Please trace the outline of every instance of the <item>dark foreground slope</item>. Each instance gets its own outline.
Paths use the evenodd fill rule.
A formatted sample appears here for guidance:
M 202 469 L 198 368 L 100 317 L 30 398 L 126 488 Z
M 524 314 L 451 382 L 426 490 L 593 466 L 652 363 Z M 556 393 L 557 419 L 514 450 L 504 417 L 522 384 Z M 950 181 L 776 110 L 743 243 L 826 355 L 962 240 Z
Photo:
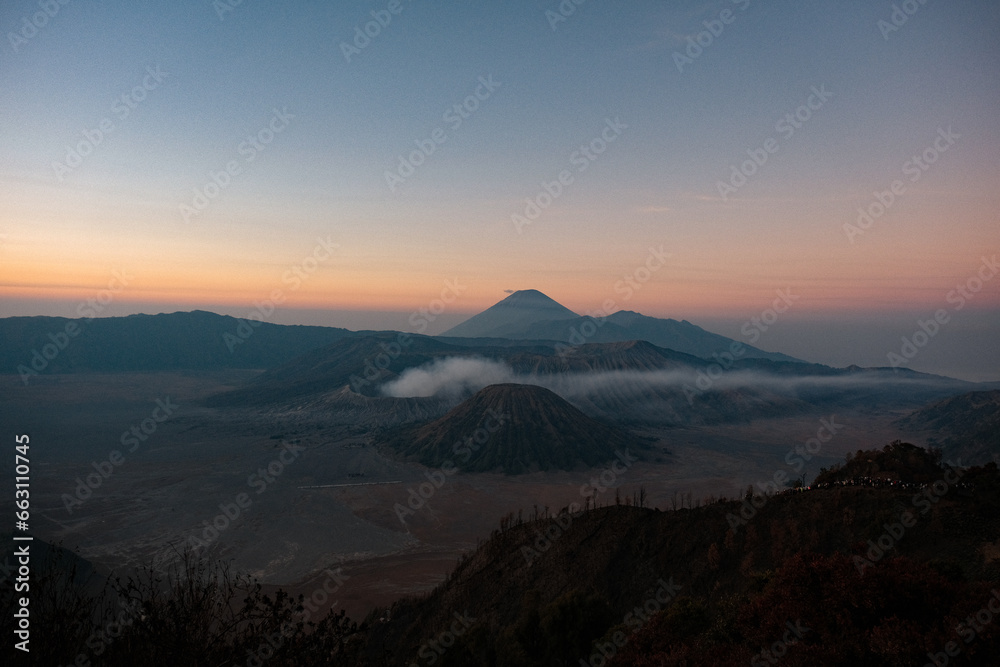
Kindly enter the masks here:
M 226 564 L 188 558 L 176 571 L 122 573 L 98 593 L 74 583 L 72 557 L 61 571 L 39 551 L 31 576 L 31 655 L 26 656 L 5 643 L 6 664 L 159 666 L 174 665 L 475 665 L 516 666 L 581 665 L 671 666 L 786 665 L 993 665 L 1000 652 L 1000 474 L 995 464 L 973 469 L 942 469 L 931 485 L 912 482 L 927 463 L 914 461 L 912 448 L 896 446 L 859 454 L 851 460 L 878 463 L 893 485 L 838 478 L 827 488 L 713 503 L 666 512 L 634 505 L 610 506 L 524 521 L 511 515 L 429 595 L 397 601 L 390 609 L 375 609 L 359 627 L 340 613 L 320 617 L 283 593 L 264 595 L 256 581 L 232 572 Z M 0 578 L 1 631 L 13 638 L 19 599 L 12 575 Z M 907 462 L 907 471 L 885 471 L 892 461 Z
M 920 665 L 947 646 L 961 651 L 949 664 L 982 665 L 1000 653 L 1000 619 L 975 631 L 958 625 L 988 605 L 1000 580 L 1000 479 L 995 466 L 964 472 L 959 480 L 942 470 L 934 502 L 913 489 L 845 486 L 786 494 L 744 502 L 719 502 L 698 508 L 667 512 L 618 505 L 522 524 L 512 520 L 458 566 L 446 582 L 424 598 L 400 601 L 369 627 L 367 656 L 358 664 L 479 665 L 577 665 L 582 664 L 657 665 L 728 665 L 771 664 L 760 652 L 775 649 L 787 665 Z M 905 528 L 900 516 L 910 511 Z

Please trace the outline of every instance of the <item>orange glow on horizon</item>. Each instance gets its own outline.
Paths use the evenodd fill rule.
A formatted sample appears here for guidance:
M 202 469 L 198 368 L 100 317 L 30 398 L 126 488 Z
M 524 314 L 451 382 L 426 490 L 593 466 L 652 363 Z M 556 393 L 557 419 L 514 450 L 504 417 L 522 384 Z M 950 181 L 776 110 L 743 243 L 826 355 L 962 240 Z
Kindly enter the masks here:
M 721 239 L 707 247 L 681 238 L 663 245 L 671 256 L 652 273 L 644 269 L 652 241 L 633 241 L 592 257 L 571 238 L 558 247 L 571 258 L 557 263 L 542 238 L 526 245 L 521 238 L 484 256 L 458 246 L 446 255 L 408 251 L 380 257 L 368 252 L 338 252 L 311 267 L 302 248 L 255 248 L 221 256 L 199 246 L 186 247 L 179 238 L 169 250 L 156 244 L 129 247 L 109 254 L 82 244 L 53 251 L 45 244 L 8 241 L 0 250 L 0 298 L 25 301 L 86 301 L 117 284 L 115 274 L 128 276 L 128 284 L 115 295 L 117 303 L 186 305 L 190 310 L 225 305 L 240 309 L 271 298 L 287 309 L 411 312 L 447 296 L 447 314 L 477 314 L 506 297 L 506 289 L 537 289 L 579 314 L 630 310 L 657 317 L 748 316 L 769 307 L 779 290 L 789 289 L 796 297 L 793 313 L 851 312 L 868 313 L 909 310 L 933 310 L 947 306 L 947 294 L 972 280 L 994 254 L 986 237 L 954 244 L 922 242 L 902 247 L 875 233 L 854 247 L 841 238 L 819 242 L 807 235 L 770 240 L 759 247 L 748 246 L 744 239 Z M 1000 308 L 1000 279 L 989 279 L 968 302 L 969 308 Z M 462 288 L 451 300 L 448 285 L 456 279 Z
M 791 295 L 793 315 L 832 313 L 869 313 L 950 308 L 947 297 L 958 293 L 957 286 L 943 291 L 939 288 L 817 285 L 813 288 L 793 286 L 786 288 L 734 286 L 721 292 L 714 286 L 690 285 L 684 290 L 673 289 L 667 295 L 663 286 L 647 284 L 630 296 L 611 289 L 605 291 L 541 286 L 537 288 L 576 313 L 598 315 L 627 310 L 655 317 L 682 319 L 694 316 L 743 316 L 768 308 L 782 293 Z M 160 304 L 181 305 L 190 310 L 205 309 L 227 305 L 234 308 L 252 307 L 256 303 L 272 300 L 284 310 L 343 310 L 380 312 L 409 312 L 439 301 L 443 290 L 439 285 L 425 292 L 413 288 L 408 295 L 376 290 L 374 285 L 364 285 L 365 289 L 307 290 L 293 291 L 287 288 L 245 287 L 238 289 L 217 285 L 192 289 L 188 286 L 158 288 L 132 287 L 116 290 L 114 285 L 78 287 L 58 285 L 0 286 L 0 298 L 36 302 L 76 301 L 82 303 L 110 292 L 117 303 L 153 306 Z M 444 306 L 449 315 L 472 315 L 488 308 L 508 296 L 501 289 L 470 289 Z M 1000 308 L 1000 284 L 994 287 L 988 284 L 965 301 L 970 309 Z

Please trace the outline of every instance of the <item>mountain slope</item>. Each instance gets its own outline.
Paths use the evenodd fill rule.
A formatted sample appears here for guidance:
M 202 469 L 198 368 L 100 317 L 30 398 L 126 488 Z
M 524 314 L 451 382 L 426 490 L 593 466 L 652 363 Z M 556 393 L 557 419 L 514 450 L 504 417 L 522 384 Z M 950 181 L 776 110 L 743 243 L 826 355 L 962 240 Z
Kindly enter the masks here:
M 610 460 L 640 443 L 621 430 L 591 419 L 551 391 L 538 386 L 515 384 L 498 384 L 484 388 L 437 420 L 423 426 L 406 428 L 387 439 L 387 444 L 402 454 L 413 458 L 430 467 L 441 467 L 451 463 L 464 471 L 485 472 L 499 469 L 508 474 L 554 469 L 571 470 L 579 466 L 592 467 Z
M 493 306 L 441 334 L 443 336 L 466 337 L 512 337 L 534 322 L 572 318 L 579 316 L 575 313 L 537 290 L 530 289 L 515 292 Z
M 969 465 L 1000 461 L 1000 390 L 971 392 L 952 397 L 920 409 L 897 421 L 896 425 L 904 429 L 934 431 L 935 446 L 941 447 L 945 458 L 960 458 L 963 463 Z
M 313 350 L 257 376 L 244 387 L 212 398 L 209 404 L 218 406 L 244 404 L 257 405 L 309 398 L 349 386 L 354 392 L 372 397 L 380 396 L 380 387 L 396 378 L 407 369 L 419 367 L 438 359 L 466 357 L 505 362 L 517 374 L 548 374 L 577 372 L 630 370 L 634 371 L 688 368 L 704 363 L 699 358 L 658 348 L 642 341 L 608 344 L 583 345 L 559 356 L 551 346 L 526 343 L 497 347 L 490 345 L 455 345 L 432 337 L 384 332 L 365 332 L 346 337 L 334 343 Z
M 621 342 L 599 343 L 589 343 L 558 351 L 550 347 L 526 349 L 524 354 L 512 348 L 500 352 L 515 371 L 523 373 L 537 373 L 541 374 L 612 371 L 643 371 L 688 369 L 704 366 L 704 360 L 695 356 L 662 348 L 641 340 L 630 340 Z
M 379 385 L 397 377 L 404 369 L 424 364 L 436 358 L 447 356 L 473 355 L 476 351 L 450 345 L 425 336 L 401 334 L 390 332 L 366 332 L 347 337 L 331 344 L 311 350 L 256 377 L 244 387 L 215 397 L 209 403 L 213 405 L 254 405 L 285 402 L 338 390 L 349 385 L 354 392 L 369 396 L 379 396 Z
M 509 334 L 512 338 L 529 339 L 547 339 L 575 345 L 581 342 L 614 342 L 632 340 L 643 340 L 665 348 L 704 358 L 711 358 L 713 354 L 732 354 L 732 347 L 737 341 L 708 331 L 689 322 L 651 317 L 628 311 L 619 311 L 601 319 L 586 317 L 532 323 L 522 331 Z M 779 361 L 799 362 L 799 360 L 784 354 L 764 351 L 739 341 L 740 359 L 758 358 Z
M 646 340 L 656 345 L 706 358 L 717 352 L 728 351 L 733 342 L 730 338 L 710 332 L 686 320 L 679 321 L 672 319 L 655 318 L 630 311 L 619 311 L 606 318 L 612 323 L 624 328 L 630 337 Z M 797 362 L 801 360 L 779 353 L 767 352 L 744 343 L 745 351 L 741 358 L 761 358 L 776 361 L 788 361 Z
M 603 645 L 625 665 L 746 665 L 799 618 L 810 630 L 801 646 L 786 647 L 788 665 L 924 664 L 927 652 L 955 638 L 954 625 L 989 601 L 1000 566 L 1000 556 L 993 544 L 1000 536 L 1000 481 L 995 468 L 966 471 L 962 481 L 972 487 L 943 496 L 884 556 L 879 555 L 859 573 L 855 555 L 864 559 L 886 525 L 899 521 L 900 507 L 910 507 L 913 492 L 887 488 L 843 487 L 767 497 L 744 525 L 735 530 L 729 516 L 745 512 L 750 502 L 726 501 L 670 512 L 614 505 L 523 523 L 513 517 L 464 560 L 431 595 L 399 601 L 369 630 L 367 653 L 374 665 L 388 646 L 403 665 L 434 654 L 445 665 L 516 665 L 583 664 Z M 471 619 L 445 653 L 435 653 L 430 642 L 451 626 L 457 615 Z M 977 637 L 979 660 L 959 664 L 988 664 L 1000 645 L 1000 634 L 989 632 Z M 625 641 L 610 643 L 613 631 L 622 631 Z
M 353 333 L 345 329 L 314 326 L 290 326 L 253 322 L 203 311 L 100 318 L 16 317 L 0 319 L 0 373 L 19 373 L 21 367 L 31 377 L 31 372 L 52 373 L 150 371 L 185 369 L 266 368 L 291 360 L 307 350 L 331 343 Z
M 451 338 L 449 340 L 390 332 L 355 334 L 267 371 L 235 390 L 207 400 L 211 407 L 292 408 L 348 418 L 351 414 L 368 424 L 384 420 L 385 427 L 439 416 L 488 384 L 510 382 L 546 386 L 589 417 L 622 424 L 695 425 L 741 422 L 761 417 L 787 416 L 818 410 L 836 412 L 851 408 L 912 409 L 970 389 L 975 385 L 946 378 L 890 369 L 835 369 L 817 364 L 739 358 L 727 369 L 695 356 L 661 348 L 644 341 L 589 343 L 558 351 L 551 345 L 530 341 L 497 345 L 495 340 Z M 383 393 L 386 384 L 415 369 L 435 378 L 431 385 L 458 389 L 430 397 L 391 401 Z M 456 358 L 484 364 L 479 375 L 467 373 L 457 380 L 446 368 Z M 427 397 L 426 393 L 413 393 L 408 396 Z
M 572 347 L 588 343 L 603 343 L 642 340 L 664 348 L 704 358 L 711 358 L 713 354 L 731 354 L 734 348 L 740 351 L 739 358 L 749 359 L 753 358 L 795 362 L 799 360 L 784 354 L 768 352 L 708 331 L 689 322 L 651 317 L 630 311 L 619 311 L 602 318 L 578 315 L 536 290 L 523 290 L 515 293 L 493 306 L 440 335 L 445 338 L 506 338 L 519 340 L 556 341 Z

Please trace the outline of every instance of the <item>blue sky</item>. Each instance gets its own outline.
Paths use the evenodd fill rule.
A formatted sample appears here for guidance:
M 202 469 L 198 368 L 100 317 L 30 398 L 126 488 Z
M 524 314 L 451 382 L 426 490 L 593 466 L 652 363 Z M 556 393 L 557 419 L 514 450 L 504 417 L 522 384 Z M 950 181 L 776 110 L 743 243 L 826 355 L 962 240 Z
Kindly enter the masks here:
M 504 289 L 538 288 L 578 311 L 595 308 L 658 246 L 672 253 L 672 261 L 623 307 L 662 317 L 745 319 L 765 308 L 774 290 L 792 286 L 805 295 L 789 318 L 932 311 L 1000 245 L 998 232 L 1000 4 L 930 0 L 889 33 L 878 26 L 893 17 L 893 2 L 585 2 L 553 27 L 547 12 L 559 12 L 559 2 L 399 2 L 400 11 L 348 62 L 342 47 L 391 4 L 388 0 L 333 3 L 247 0 L 220 15 L 212 2 L 69 2 L 41 21 L 39 2 L 11 0 L 0 9 L 0 84 L 6 95 L 0 109 L 0 186 L 5 204 L 0 215 L 0 316 L 44 312 L 64 315 L 124 267 L 137 277 L 115 304 L 122 313 L 201 308 L 237 313 L 282 285 L 281 276 L 328 237 L 340 247 L 285 303 L 280 318 L 358 327 L 385 321 L 379 311 L 408 313 L 433 299 L 447 279 L 460 278 L 470 286 L 448 315 L 476 312 L 502 298 Z M 865 233 L 850 239 L 844 228 L 901 174 L 907 159 L 924 152 L 947 127 L 959 137 Z M 735 194 L 721 199 L 718 184 L 771 138 L 778 147 Z M 573 181 L 519 234 L 511 219 L 566 169 Z M 384 175 L 435 133 L 444 138 L 405 181 L 390 190 Z M 609 120 L 624 128 L 582 172 L 572 161 L 575 151 L 601 136 Z M 204 209 L 186 219 L 182 212 L 230 162 L 239 168 Z M 831 94 L 790 137 L 775 125 L 807 102 L 815 89 Z M 479 90 L 481 77 L 497 84 L 459 126 L 446 120 L 448 110 Z M 75 169 L 59 171 L 69 149 L 87 141 L 102 124 L 112 127 Z M 245 141 L 273 124 L 277 109 L 286 124 L 249 160 Z M 986 285 L 973 307 L 1000 308 L 999 281 Z M 689 37 L 706 45 L 678 72 L 676 54 L 691 54 Z M 120 98 L 148 82 L 126 117 Z M 34 19 L 45 25 L 25 39 L 24 24 Z

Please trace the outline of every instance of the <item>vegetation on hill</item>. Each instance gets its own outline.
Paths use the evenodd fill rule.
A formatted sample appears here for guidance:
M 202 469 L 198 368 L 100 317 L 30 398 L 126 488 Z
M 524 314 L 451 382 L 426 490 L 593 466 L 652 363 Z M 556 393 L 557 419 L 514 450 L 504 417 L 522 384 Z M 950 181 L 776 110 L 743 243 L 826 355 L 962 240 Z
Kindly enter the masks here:
M 150 570 L 110 581 L 105 591 L 94 592 L 78 584 L 71 561 L 55 561 L 32 578 L 32 658 L 35 664 L 157 665 L 573 665 L 845 665 L 987 665 L 1000 653 L 1000 472 L 995 464 L 965 469 L 937 468 L 926 483 L 918 483 L 938 454 L 894 442 L 884 449 L 859 452 L 830 476 L 841 481 L 871 472 L 909 485 L 845 484 L 734 500 L 716 499 L 666 512 L 642 507 L 642 498 L 591 509 L 510 516 L 431 593 L 375 610 L 358 626 L 340 613 L 310 619 L 298 601 L 282 593 L 264 595 L 256 582 L 221 565 L 187 558 L 178 569 L 166 575 Z M 0 583 L 4 633 L 12 637 L 15 596 L 11 578 Z
M 880 450 L 860 451 L 853 455 L 848 455 L 845 464 L 822 470 L 813 483 L 817 485 L 863 479 L 897 481 L 906 484 L 927 484 L 941 477 L 942 471 L 941 461 L 942 455 L 939 450 L 929 450 L 896 440 Z
M 927 654 L 962 647 L 949 664 L 984 664 L 985 656 L 1000 654 L 1000 623 L 982 627 L 968 644 L 957 624 L 986 606 L 1000 581 L 1000 475 L 995 465 L 959 471 L 960 481 L 942 466 L 918 491 L 897 486 L 855 485 L 717 501 L 665 513 L 628 504 L 522 522 L 510 517 L 490 539 L 462 561 L 446 582 L 424 598 L 400 601 L 384 614 L 390 621 L 371 625 L 365 664 L 379 664 L 373 647 L 393 646 L 393 664 L 455 665 L 566 665 L 593 664 L 644 665 L 717 665 L 774 664 L 763 651 L 792 665 L 906 665 L 927 663 Z M 851 460 L 872 458 L 885 465 L 880 472 L 899 479 L 914 479 L 937 454 L 910 459 L 916 449 L 896 442 L 885 449 L 855 454 Z M 468 613 L 477 619 L 458 637 L 445 636 L 453 645 L 438 654 L 438 638 L 449 631 L 452 615 Z M 677 589 L 667 604 L 656 600 L 667 586 Z M 569 600 L 588 613 L 577 615 L 565 607 Z
M 19 596 L 10 578 L 0 582 L 0 603 L 5 611 L 0 626 L 8 639 L 3 646 L 10 664 L 134 667 L 139 664 L 150 667 L 237 665 L 296 667 L 303 665 L 353 665 L 350 656 L 364 637 L 342 611 L 311 620 L 302 605 L 302 599 L 294 600 L 281 591 L 273 595 L 264 594 L 258 581 L 234 572 L 224 563 L 205 561 L 188 553 L 166 574 L 150 568 L 125 576 L 105 580 L 103 588 L 94 589 L 95 575 L 80 580 L 80 562 L 67 552 L 56 549 L 56 556 L 34 565 L 30 583 L 30 637 L 27 654 L 15 649 L 11 640 L 18 621 L 12 616 Z

